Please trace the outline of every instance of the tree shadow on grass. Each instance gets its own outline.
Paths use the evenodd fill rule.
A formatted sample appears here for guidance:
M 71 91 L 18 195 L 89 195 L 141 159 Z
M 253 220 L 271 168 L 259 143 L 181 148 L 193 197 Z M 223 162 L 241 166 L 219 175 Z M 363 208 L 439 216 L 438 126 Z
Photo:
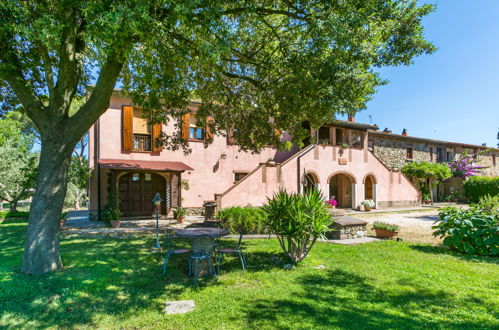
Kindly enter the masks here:
M 459 251 L 453 251 L 446 247 L 442 246 L 437 246 L 415 245 L 410 245 L 409 247 L 414 250 L 421 252 L 440 255 L 448 255 L 469 261 L 482 262 L 495 264 L 499 265 L 499 257 L 487 256 L 470 255 L 458 252 Z
M 389 287 L 381 288 L 371 285 L 369 278 L 359 276 L 351 272 L 344 271 L 338 268 L 324 271 L 319 274 L 309 274 L 297 278 L 298 290 L 292 294 L 292 298 L 286 299 L 273 299 L 250 301 L 246 304 L 245 314 L 246 322 L 252 327 L 256 328 L 271 324 L 276 328 L 288 328 L 298 321 L 303 328 L 351 328 L 355 329 L 374 328 L 439 328 L 443 326 L 437 318 L 429 319 L 428 313 L 445 315 L 452 304 L 461 304 L 465 302 L 441 290 L 432 290 L 423 287 L 415 282 L 405 283 L 404 290 L 393 290 Z M 458 317 L 458 321 L 444 323 L 446 328 L 477 328 L 485 326 L 478 320 L 464 320 Z M 470 296 L 468 303 L 484 303 Z
M 19 228 L 7 228 L 11 233 L 2 232 L 0 244 L 0 248 L 16 249 L 15 255 L 10 257 L 8 265 L 0 267 L 0 272 L 6 275 L 0 286 L 0 317 L 5 326 L 36 327 L 62 327 L 95 326 L 94 319 L 97 314 L 117 314 L 130 316 L 147 309 L 159 312 L 164 308 L 164 300 L 172 300 L 188 288 L 200 291 L 213 280 L 203 281 L 196 288 L 187 273 L 186 261 L 175 257 L 170 260 L 169 279 L 163 278 L 161 266 L 164 254 L 152 254 L 146 250 L 154 245 L 154 239 L 66 239 L 61 239 L 61 253 L 65 267 L 63 271 L 35 277 L 22 274 L 18 271 L 22 256 L 22 246 L 19 242 Z M 12 233 L 18 240 L 4 238 Z
M 34 327 L 59 327 L 63 328 L 87 326 L 98 326 L 94 321 L 104 315 L 124 315 L 130 317 L 147 309 L 160 314 L 166 300 L 175 300 L 187 290 L 198 292 L 219 284 L 215 278 L 200 279 L 195 287 L 192 277 L 187 275 L 187 262 L 185 256 L 174 256 L 170 260 L 166 279 L 162 275 L 162 265 L 164 253 L 158 254 L 149 253 L 148 248 L 154 246 L 154 238 L 61 238 L 61 251 L 64 267 L 63 271 L 35 277 L 22 274 L 18 271 L 22 260 L 23 239 L 27 222 L 15 221 L 0 228 L 0 278 L 0 318 L 5 326 Z M 246 252 L 250 271 L 264 270 L 274 267 L 269 261 L 273 254 L 258 250 Z M 223 266 L 223 272 L 241 271 L 237 258 L 227 258 Z M 236 244 L 237 240 L 229 240 L 223 244 L 231 247 Z M 251 250 L 252 243 L 243 241 L 243 248 Z M 178 247 L 188 246 L 189 242 L 179 242 Z

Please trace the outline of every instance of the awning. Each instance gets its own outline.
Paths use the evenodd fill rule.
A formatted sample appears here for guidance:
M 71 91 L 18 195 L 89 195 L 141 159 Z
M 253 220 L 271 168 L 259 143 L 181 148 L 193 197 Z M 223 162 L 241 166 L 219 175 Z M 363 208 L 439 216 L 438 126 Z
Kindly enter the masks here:
M 194 169 L 182 162 L 158 161 L 129 160 L 100 159 L 99 164 L 101 168 L 107 168 L 125 170 L 140 170 L 163 171 L 170 171 L 181 172 Z

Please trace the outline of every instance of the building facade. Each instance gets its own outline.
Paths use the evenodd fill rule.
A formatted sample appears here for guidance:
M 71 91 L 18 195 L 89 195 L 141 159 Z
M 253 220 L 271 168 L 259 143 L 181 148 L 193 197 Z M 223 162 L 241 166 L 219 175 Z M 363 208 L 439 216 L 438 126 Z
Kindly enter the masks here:
M 463 150 L 482 151 L 485 147 L 430 140 L 378 131 L 375 125 L 356 123 L 352 117 L 347 121 L 338 121 L 324 126 L 315 132 L 311 131 L 312 143 L 299 150 L 281 152 L 269 146 L 257 154 L 238 150 L 232 139 L 211 133 L 208 127 L 196 121 L 196 110 L 200 103 L 192 102 L 188 105 L 190 113 L 176 120 L 181 128 L 183 137 L 188 140 L 191 152 L 187 154 L 162 148 L 155 143 L 162 131 L 171 134 L 176 127 L 172 121 L 167 125 L 150 125 L 139 108 L 132 106 L 130 99 L 115 93 L 110 101 L 110 107 L 89 130 L 89 159 L 93 173 L 90 183 L 90 216 L 95 219 L 106 206 L 113 201 L 118 204 L 124 216 L 149 216 L 153 213 L 152 198 L 158 192 L 163 200 L 161 212 L 166 215 L 173 207 L 182 206 L 187 208 L 190 214 L 200 213 L 204 202 L 215 201 L 219 208 L 234 206 L 261 205 L 276 192 L 283 189 L 289 192 L 301 192 L 312 187 L 320 189 L 325 196 L 335 198 L 341 208 L 357 208 L 364 199 L 373 199 L 378 208 L 418 205 L 420 198 L 417 188 L 399 171 L 408 161 L 444 161 L 450 159 Z M 486 155 L 481 155 L 484 164 L 492 164 L 487 170 L 486 175 L 498 175 L 498 169 L 495 158 L 499 151 L 495 149 Z M 284 134 L 283 139 L 290 138 Z

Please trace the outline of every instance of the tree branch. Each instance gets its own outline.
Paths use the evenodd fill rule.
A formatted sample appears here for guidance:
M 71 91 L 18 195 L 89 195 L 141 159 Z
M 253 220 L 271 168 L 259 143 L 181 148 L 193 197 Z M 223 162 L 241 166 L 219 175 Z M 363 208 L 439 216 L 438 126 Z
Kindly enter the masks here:
M 126 51 L 127 45 L 121 45 L 122 48 L 112 44 L 111 48 L 113 51 L 108 57 L 99 74 L 97 82 L 90 96 L 87 101 L 79 110 L 75 115 L 67 119 L 69 122 L 69 126 L 75 134 L 75 140 L 80 139 L 84 133 L 99 117 L 108 107 L 117 80 L 125 63 L 125 57 L 117 52 L 120 51 Z
M 250 77 L 246 76 L 240 75 L 226 71 L 223 71 L 222 74 L 230 78 L 241 79 L 249 82 L 256 87 L 263 90 L 264 88 L 262 83 Z

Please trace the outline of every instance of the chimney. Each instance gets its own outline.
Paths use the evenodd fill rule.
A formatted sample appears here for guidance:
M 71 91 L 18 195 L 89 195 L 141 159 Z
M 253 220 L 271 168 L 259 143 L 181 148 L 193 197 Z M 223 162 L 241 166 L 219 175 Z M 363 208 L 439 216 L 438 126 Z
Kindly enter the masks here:
M 404 128 L 402 132 L 403 137 L 404 136 L 408 136 L 408 134 L 407 129 Z
M 387 127 L 382 131 L 385 133 L 392 133 L 392 131 Z
M 353 122 L 351 123 L 355 122 L 355 116 L 351 115 L 349 115 L 348 118 L 348 122 Z

